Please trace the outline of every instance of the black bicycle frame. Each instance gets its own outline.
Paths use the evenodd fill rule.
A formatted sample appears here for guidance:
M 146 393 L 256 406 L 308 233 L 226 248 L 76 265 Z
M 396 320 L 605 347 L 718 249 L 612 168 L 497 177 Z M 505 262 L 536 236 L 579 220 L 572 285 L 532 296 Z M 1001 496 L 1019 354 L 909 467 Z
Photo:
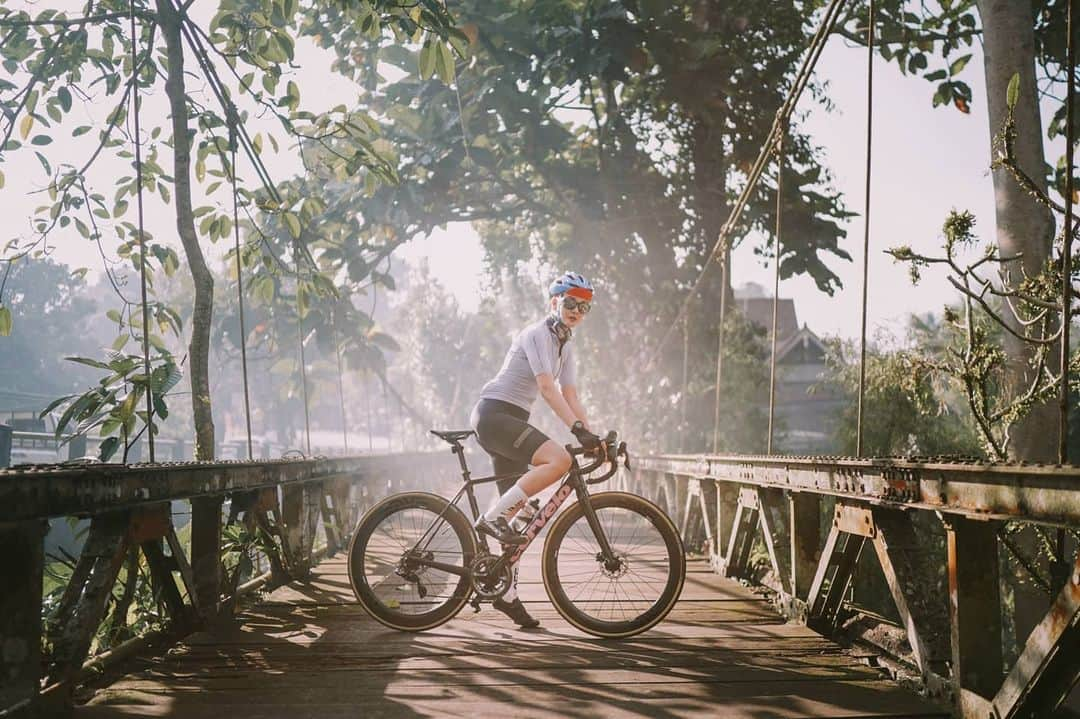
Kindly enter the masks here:
M 544 507 L 536 514 L 522 533 L 529 540 L 521 545 L 515 545 L 512 551 L 503 553 L 491 572 L 498 573 L 508 564 L 516 564 L 524 553 L 570 495 L 576 493 L 588 523 L 598 542 L 603 560 L 612 562 L 616 559 L 594 509 L 576 456 L 572 456 L 571 467 L 560 485 Z M 479 519 L 480 513 L 473 489 L 473 485 L 495 482 L 504 479 L 518 479 L 523 473 L 485 477 L 472 479 L 464 455 L 464 447 L 455 443 L 452 450 L 459 458 L 464 484 L 447 506 L 431 524 L 410 551 L 414 556 L 411 561 L 421 566 L 434 568 L 459 576 L 468 576 L 469 567 L 461 567 L 423 558 L 417 550 L 429 535 L 444 519 L 445 512 L 457 504 L 463 494 L 467 495 L 473 520 Z M 485 552 L 490 553 L 486 535 L 477 533 Z

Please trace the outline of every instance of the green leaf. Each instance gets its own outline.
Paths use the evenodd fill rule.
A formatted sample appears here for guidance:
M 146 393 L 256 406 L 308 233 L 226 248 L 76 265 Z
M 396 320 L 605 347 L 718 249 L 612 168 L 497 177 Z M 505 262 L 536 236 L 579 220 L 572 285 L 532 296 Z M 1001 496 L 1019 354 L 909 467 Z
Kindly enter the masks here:
M 283 216 L 283 220 L 290 232 L 290 233 L 294 239 L 298 239 L 301 234 L 301 226 L 298 218 L 293 212 L 285 212 Z
M 445 43 L 439 41 L 435 43 L 437 55 L 436 60 L 436 70 L 440 79 L 447 85 L 451 84 L 454 80 L 455 76 L 455 66 L 452 51 Z
M 47 145 L 51 143 L 53 139 L 49 136 L 40 134 L 35 136 L 31 140 L 31 144 L 39 146 Z
M 156 393 L 152 395 L 152 401 L 155 415 L 166 420 L 169 414 L 167 405 L 164 400 L 164 397 L 160 394 Z
M 43 418 L 62 404 L 74 398 L 79 395 L 73 394 L 69 394 L 61 397 L 49 403 L 39 414 L 39 418 Z
M 76 356 L 70 356 L 65 358 L 66 360 L 103 370 L 112 371 L 113 368 L 107 364 L 91 358 Z
M 431 77 L 435 69 L 436 60 L 435 53 L 432 42 L 429 40 L 424 43 L 419 55 L 419 72 L 421 79 L 425 80 Z
M 116 351 L 119 351 L 126 345 L 130 338 L 130 334 L 122 334 L 117 336 L 117 337 L 112 344 L 111 348 Z
M 310 305 L 308 295 L 308 290 L 306 284 L 300 284 L 297 289 L 297 299 L 300 317 L 303 318 L 307 316 Z
M 127 395 L 119 408 L 118 413 L 121 418 L 125 420 L 134 416 L 138 401 L 143 392 L 142 388 L 136 385 Z
M 1019 96 L 1019 86 L 1020 82 L 1019 73 L 1014 73 L 1009 82 L 1007 88 L 1007 105 L 1010 110 L 1014 109 L 1017 103 Z
M 114 455 L 119 445 L 119 438 L 115 436 L 111 436 L 102 441 L 99 447 L 99 459 L 103 462 L 108 462 L 110 458 Z
M 4 306 L 0 306 L 0 336 L 10 336 L 13 324 L 12 317 L 10 309 Z
M 26 140 L 34 123 L 34 119 L 33 116 L 28 114 L 20 124 L 20 136 L 22 140 Z
M 949 74 L 953 76 L 959 74 L 970 60 L 972 56 L 970 53 L 959 58 L 950 65 Z
M 70 112 L 72 105 L 72 98 L 69 90 L 65 87 L 61 87 L 58 91 L 57 96 L 64 112 Z
M 119 310 L 115 309 L 109 309 L 106 313 L 106 317 L 112 321 L 118 323 L 118 324 L 122 322 L 122 316 Z

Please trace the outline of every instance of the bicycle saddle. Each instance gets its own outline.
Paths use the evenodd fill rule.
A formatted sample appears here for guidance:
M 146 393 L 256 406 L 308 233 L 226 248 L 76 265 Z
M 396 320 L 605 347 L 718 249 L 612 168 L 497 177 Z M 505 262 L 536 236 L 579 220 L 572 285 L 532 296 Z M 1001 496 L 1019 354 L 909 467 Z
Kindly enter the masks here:
M 430 430 L 431 434 L 439 437 L 445 441 L 452 444 L 459 442 L 475 434 L 475 431 L 471 430 L 445 430 L 441 431 L 437 430 Z

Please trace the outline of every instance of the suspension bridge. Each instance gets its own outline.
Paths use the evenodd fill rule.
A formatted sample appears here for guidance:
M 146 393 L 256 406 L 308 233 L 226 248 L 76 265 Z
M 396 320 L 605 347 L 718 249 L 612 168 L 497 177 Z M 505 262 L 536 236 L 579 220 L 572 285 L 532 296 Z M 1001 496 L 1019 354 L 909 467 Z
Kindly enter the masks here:
M 362 615 L 352 601 L 342 557 L 357 517 L 377 500 L 408 488 L 438 489 L 453 486 L 455 465 L 445 453 L 375 453 L 345 457 L 255 461 L 249 426 L 246 461 L 158 463 L 151 434 L 148 465 L 32 466 L 0 472 L 0 716 L 213 716 L 229 710 L 248 716 L 546 716 L 915 717 L 1013 718 L 1050 716 L 1066 703 L 1080 673 L 1080 557 L 1068 561 L 1080 523 L 1080 470 L 1062 459 L 1054 466 L 914 459 L 773 456 L 775 361 L 770 390 L 769 456 L 671 455 L 642 456 L 633 469 L 617 473 L 610 487 L 647 496 L 677 521 L 690 556 L 690 575 L 679 603 L 664 625 L 629 641 L 603 641 L 587 638 L 546 610 L 534 556 L 526 558 L 524 599 L 545 622 L 540 633 L 519 632 L 493 611 L 462 615 L 436 632 L 416 635 L 391 632 Z M 716 259 L 728 285 L 727 248 L 745 206 L 771 160 L 783 161 L 784 131 L 844 2 L 833 0 L 724 228 L 661 346 L 678 327 Z M 164 613 L 151 629 L 99 653 L 97 637 L 124 623 L 135 583 L 117 588 L 118 576 L 141 554 L 148 566 L 154 599 Z M 67 583 L 42 607 L 47 522 L 66 517 L 85 520 L 89 529 Z M 1049 597 L 1030 627 L 1007 626 L 1014 598 L 1003 595 L 1001 568 L 1007 553 Z M 272 197 L 277 193 L 219 80 L 210 86 L 226 109 L 232 148 L 244 148 Z M 1058 553 L 1049 578 L 1028 560 L 1007 529 L 1025 527 Z M 866 237 L 869 241 L 873 77 L 868 71 Z M 888 605 L 876 612 L 858 601 L 877 586 Z M 1063 257 L 1071 258 L 1071 175 Z M 240 547 L 236 527 L 263 538 L 257 547 Z M 1062 373 L 1062 436 L 1067 435 L 1067 373 Z M 145 367 L 149 371 L 147 300 L 142 296 Z M 257 558 L 246 582 L 240 566 L 252 552 Z M 860 374 L 858 454 L 862 454 L 862 384 Z M 195 29 L 182 26 L 193 49 L 202 45 Z M 865 353 L 866 270 L 864 265 L 862 345 Z M 189 540 L 178 533 L 178 515 L 188 518 Z M 11 433 L 0 434 L 0 449 L 10 453 Z M 874 557 L 875 573 L 859 570 L 866 557 Z M 781 256 L 782 231 L 777 227 L 775 257 Z M 298 245 L 296 277 L 306 254 Z M 243 277 L 237 233 L 237 276 Z M 1068 122 L 1070 165 L 1074 123 Z M 238 282 L 241 324 L 245 296 Z M 720 327 L 728 309 L 721 294 Z M 147 416 L 156 411 L 147 391 Z M 302 320 L 299 351 L 304 372 Z
M 351 595 L 342 553 L 357 515 L 383 496 L 413 488 L 451 488 L 457 463 L 445 452 L 304 460 L 42 468 L 0 471 L 0 530 L 3 544 L 0 628 L 4 682 L 0 698 L 5 716 L 209 716 L 232 710 L 251 716 L 485 716 L 509 711 L 521 716 L 695 716 L 707 711 L 733 717 L 1044 717 L 1065 700 L 1080 674 L 1075 650 L 1080 639 L 1080 558 L 1070 568 L 1046 612 L 1011 659 L 1003 647 L 1003 608 L 997 548 L 1006 521 L 1045 530 L 1080 527 L 1080 493 L 1077 468 L 904 460 L 686 455 L 644 457 L 612 478 L 610 487 L 650 498 L 676 518 L 691 556 L 687 586 L 670 618 L 650 632 L 626 641 L 593 640 L 559 619 L 542 597 L 534 552 L 526 557 L 522 597 L 544 621 L 539 633 L 520 631 L 492 610 L 468 612 L 436 631 L 414 635 L 391 631 L 365 617 Z M 134 547 L 144 555 L 166 616 L 155 630 L 90 657 L 120 572 Z M 89 518 L 89 534 L 48 625 L 42 626 L 43 540 L 49 517 Z M 259 528 L 270 540 L 259 544 L 267 571 L 243 585 L 221 562 L 225 515 L 237 526 Z M 859 585 L 885 579 L 894 620 L 858 607 Z M 190 541 L 179 540 L 172 506 L 190 505 Z M 856 571 L 861 553 L 876 555 L 880 577 Z M 942 527 L 944 542 L 938 542 L 928 523 Z

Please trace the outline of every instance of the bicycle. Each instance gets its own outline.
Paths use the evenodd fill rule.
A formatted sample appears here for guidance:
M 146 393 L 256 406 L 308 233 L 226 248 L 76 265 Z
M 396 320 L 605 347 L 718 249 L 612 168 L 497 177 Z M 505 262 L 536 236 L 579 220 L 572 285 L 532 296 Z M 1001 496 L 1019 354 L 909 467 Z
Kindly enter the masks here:
M 452 619 L 469 603 L 480 612 L 480 603 L 501 598 L 512 585 L 512 569 L 545 526 L 551 525 L 542 552 L 542 577 L 549 599 L 563 618 L 582 631 L 602 638 L 625 638 L 644 632 L 666 618 L 680 595 L 685 578 L 685 557 L 679 531 L 660 507 L 637 495 L 612 490 L 590 495 L 588 487 L 608 480 L 617 470 L 620 457 L 628 470 L 631 461 L 624 441 L 616 446 L 617 434 L 611 431 L 595 451 L 595 460 L 582 467 L 577 460 L 589 451 L 567 445 L 572 458 L 571 467 L 549 500 L 520 532 L 527 540 L 525 544 L 504 546 L 492 553 L 486 536 L 478 534 L 457 504 L 465 495 L 474 521 L 481 515 L 473 487 L 520 474 L 471 478 L 461 442 L 476 433 L 470 430 L 431 431 L 450 444 L 461 465 L 463 485 L 451 501 L 427 492 L 410 492 L 391 496 L 372 507 L 359 522 L 348 551 L 349 581 L 359 602 L 376 621 L 398 630 L 416 632 L 434 628 Z M 558 509 L 574 493 L 578 501 L 556 516 Z M 607 462 L 611 468 L 598 477 L 588 477 Z

